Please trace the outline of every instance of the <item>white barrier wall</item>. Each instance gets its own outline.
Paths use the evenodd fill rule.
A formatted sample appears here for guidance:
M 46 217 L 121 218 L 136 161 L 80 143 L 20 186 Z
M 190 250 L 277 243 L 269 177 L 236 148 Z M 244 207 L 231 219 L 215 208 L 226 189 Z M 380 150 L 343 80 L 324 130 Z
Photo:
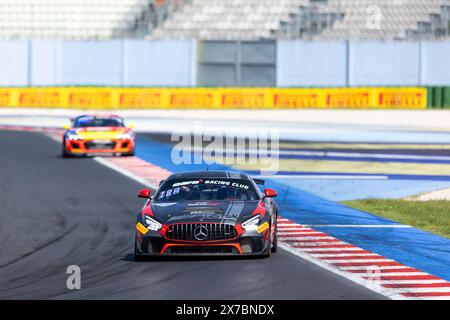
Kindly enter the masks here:
M 30 50 L 28 41 L 8 41 L 0 40 L 0 86 L 23 86 L 29 84 L 29 50 Z
M 420 44 L 417 42 L 349 42 L 349 68 L 348 73 L 350 86 L 414 86 L 420 84 Z
M 421 83 L 425 85 L 450 85 L 450 41 L 443 41 L 441 42 L 423 42 L 421 49 Z
M 311 86 L 346 86 L 347 82 L 347 46 L 345 42 L 312 42 L 284 40 L 277 43 L 277 85 L 282 87 Z
M 278 50 L 277 69 L 277 85 L 283 87 L 310 86 L 400 86 L 435 85 L 450 85 L 450 41 L 436 42 L 403 42 L 365 41 L 321 42 L 283 41 L 279 41 L 277 46 Z
M 196 41 L 192 40 L 166 41 L 148 41 L 128 40 L 124 42 L 124 67 L 124 76 L 123 85 L 130 86 L 196 86 L 196 67 L 197 63 L 196 50 Z
M 0 41 L 0 86 L 11 86 L 91 85 L 110 86 L 194 86 L 196 82 L 196 42 L 192 40 L 158 41 L 117 40 L 105 41 L 75 41 L 53 40 L 33 40 L 31 41 Z
M 155 41 L 133 40 L 87 41 L 42 40 L 13 40 L 0 42 L 0 86 L 98 85 L 103 86 L 195 86 L 197 82 L 197 42 L 193 40 L 171 40 Z M 397 86 L 436 85 L 450 85 L 450 41 L 432 42 L 316 42 L 283 40 L 277 42 L 277 64 L 276 68 L 277 86 L 284 87 Z

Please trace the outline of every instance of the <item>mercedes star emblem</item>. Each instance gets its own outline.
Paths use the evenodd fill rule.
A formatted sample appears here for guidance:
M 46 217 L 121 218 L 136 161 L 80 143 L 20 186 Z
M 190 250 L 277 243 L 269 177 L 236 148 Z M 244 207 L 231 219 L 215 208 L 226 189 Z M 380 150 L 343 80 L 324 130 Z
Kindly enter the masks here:
M 199 240 L 200 241 L 206 240 L 206 239 L 208 235 L 208 229 L 204 226 L 197 226 L 194 230 L 194 235 L 195 239 Z

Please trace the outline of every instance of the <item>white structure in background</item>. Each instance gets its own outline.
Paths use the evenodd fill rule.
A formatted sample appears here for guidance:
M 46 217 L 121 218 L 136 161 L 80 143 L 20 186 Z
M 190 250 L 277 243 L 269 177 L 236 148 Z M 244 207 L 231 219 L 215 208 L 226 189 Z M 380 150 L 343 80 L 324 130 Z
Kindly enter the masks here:
M 139 23 L 145 22 L 147 26 L 151 24 L 151 20 L 148 14 L 153 10 L 154 16 L 158 6 L 154 0 L 0 0 L 0 38 L 6 39 L 29 38 L 54 38 L 77 39 L 108 39 L 133 33 L 140 27 Z
M 249 40 L 283 38 L 298 39 L 404 39 L 444 38 L 449 36 L 450 0 L 373 0 L 369 1 L 361 0 L 191 0 L 191 4 L 187 4 L 183 8 L 168 19 L 152 34 L 149 38 L 188 38 L 192 37 L 207 40 Z

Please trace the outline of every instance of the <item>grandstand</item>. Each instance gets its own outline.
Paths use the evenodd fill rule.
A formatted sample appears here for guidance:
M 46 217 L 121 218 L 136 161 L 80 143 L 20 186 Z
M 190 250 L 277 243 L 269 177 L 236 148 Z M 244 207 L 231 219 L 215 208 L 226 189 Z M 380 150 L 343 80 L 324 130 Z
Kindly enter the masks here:
M 206 39 L 248 40 L 281 38 L 326 39 L 420 39 L 449 37 L 450 0 L 373 0 L 369 1 L 353 0 L 200 0 L 192 0 L 191 4 L 187 5 L 180 11 L 176 13 L 151 35 L 151 38 L 168 38 L 191 37 Z
M 448 38 L 450 34 L 449 30 L 450 12 L 450 0 L 373 0 L 369 1 L 355 0 L 0 0 L 0 39 L 30 38 L 105 39 L 126 37 L 155 39 L 178 38 L 195 38 L 205 40 L 250 40 L 286 38 L 291 39 L 383 39 L 410 40 Z
M 153 0 L 0 0 L 0 38 L 6 39 L 25 38 L 55 38 L 78 39 L 107 39 L 121 37 L 134 37 L 147 34 L 152 31 L 152 27 L 158 25 L 166 18 L 169 11 L 174 12 L 182 2 L 181 0 L 168 2 Z

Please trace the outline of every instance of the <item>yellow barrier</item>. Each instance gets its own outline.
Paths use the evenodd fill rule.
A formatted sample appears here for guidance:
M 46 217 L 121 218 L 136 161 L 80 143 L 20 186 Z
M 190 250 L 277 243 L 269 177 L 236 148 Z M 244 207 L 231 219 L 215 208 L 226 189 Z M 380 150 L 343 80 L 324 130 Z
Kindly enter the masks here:
M 0 107 L 70 108 L 87 109 L 295 109 L 304 108 L 343 109 L 425 109 L 427 105 L 427 88 L 414 87 L 408 88 L 331 88 L 309 89 L 257 88 L 119 88 L 97 87 L 47 87 L 43 88 L 0 88 Z

